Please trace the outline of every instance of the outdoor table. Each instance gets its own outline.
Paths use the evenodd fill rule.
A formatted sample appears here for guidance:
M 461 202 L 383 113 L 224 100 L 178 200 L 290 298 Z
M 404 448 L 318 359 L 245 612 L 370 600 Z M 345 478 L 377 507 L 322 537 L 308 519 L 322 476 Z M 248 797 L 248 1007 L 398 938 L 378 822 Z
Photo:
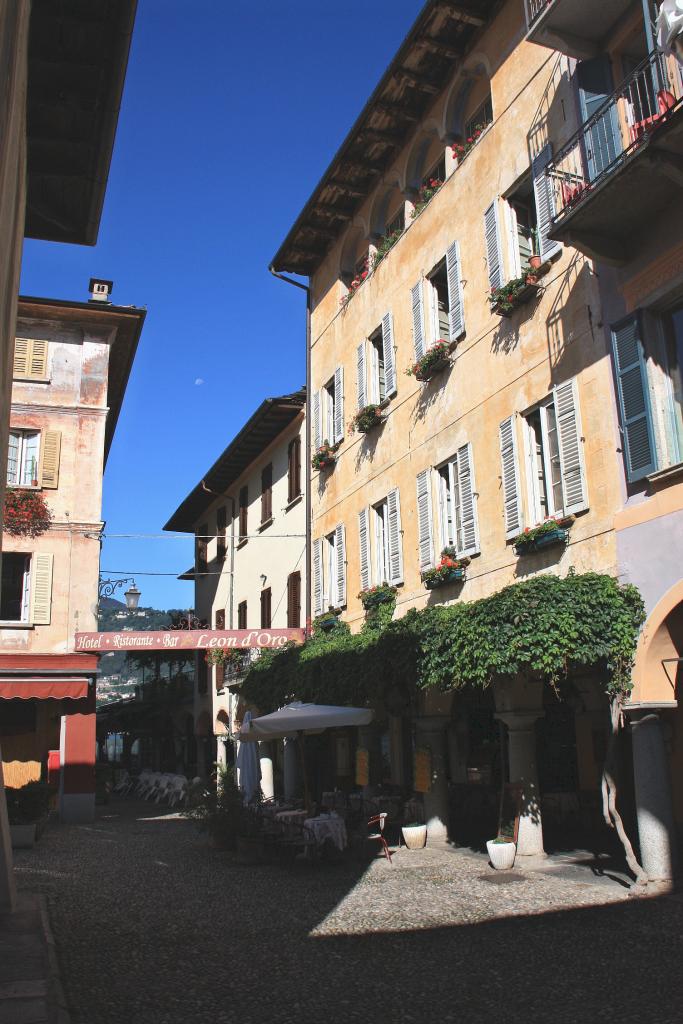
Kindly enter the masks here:
M 275 814 L 275 820 L 281 824 L 285 830 L 295 830 L 299 827 L 303 826 L 308 813 L 306 810 L 289 810 L 280 812 Z
M 331 839 L 333 843 L 340 851 L 345 849 L 347 845 L 347 835 L 344 820 L 336 814 L 325 814 L 312 818 L 308 818 L 303 822 L 304 828 L 312 834 L 318 846 L 322 846 L 327 838 Z

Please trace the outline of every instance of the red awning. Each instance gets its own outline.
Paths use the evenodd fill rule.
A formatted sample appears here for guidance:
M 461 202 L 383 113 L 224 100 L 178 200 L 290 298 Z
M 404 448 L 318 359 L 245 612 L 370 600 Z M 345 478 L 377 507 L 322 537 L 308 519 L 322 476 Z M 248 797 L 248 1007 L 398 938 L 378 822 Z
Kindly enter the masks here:
M 87 677 L 63 677 L 51 679 L 44 677 L 15 677 L 0 676 L 0 699 L 81 699 L 87 697 L 89 681 Z

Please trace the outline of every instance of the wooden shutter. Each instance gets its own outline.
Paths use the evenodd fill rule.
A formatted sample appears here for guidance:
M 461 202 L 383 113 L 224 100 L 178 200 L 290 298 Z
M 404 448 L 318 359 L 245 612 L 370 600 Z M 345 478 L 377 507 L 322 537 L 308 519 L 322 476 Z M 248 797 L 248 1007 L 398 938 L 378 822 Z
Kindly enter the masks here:
M 467 443 L 458 449 L 456 460 L 458 513 L 457 520 L 459 524 L 457 546 L 459 555 L 472 555 L 479 551 L 478 519 L 477 514 L 472 452 L 471 445 Z
M 30 350 L 28 366 L 28 375 L 31 379 L 40 380 L 46 379 L 47 375 L 47 356 L 48 346 L 47 341 L 41 340 L 33 340 L 30 344 Z
M 552 146 L 549 142 L 532 161 L 532 173 L 536 210 L 539 254 L 544 262 L 562 249 L 561 243 L 548 239 L 548 233 L 552 226 L 552 222 L 555 211 L 552 181 L 546 173 L 546 169 L 552 157 Z
M 502 287 L 503 281 L 503 266 L 500 237 L 497 199 L 494 201 L 485 212 L 484 219 L 485 237 L 489 284 L 492 290 Z
M 401 531 L 400 504 L 399 492 L 396 487 L 387 494 L 387 525 L 388 535 L 389 583 L 394 586 L 403 582 L 402 542 Z
M 208 524 L 204 524 L 199 527 L 196 538 L 196 571 L 199 573 L 206 572 L 207 568 L 207 553 L 208 543 L 207 539 L 208 529 Z
M 41 488 L 57 489 L 59 480 L 59 467 L 61 443 L 61 433 L 56 431 L 45 431 L 41 437 L 41 445 L 39 479 Z
M 448 291 L 449 303 L 449 323 L 450 341 L 454 342 L 465 333 L 464 308 L 462 289 L 459 246 L 459 242 L 455 241 L 449 246 L 446 255 Z
M 344 378 L 343 367 L 339 367 L 335 370 L 334 379 L 334 408 L 333 412 L 334 434 L 333 442 L 337 443 L 344 439 Z
M 339 524 L 336 528 L 335 533 L 336 582 L 336 592 L 334 596 L 334 601 L 335 607 L 343 607 L 346 603 L 346 560 L 345 537 L 345 528 L 343 524 Z
M 371 584 L 370 559 L 370 535 L 369 512 L 369 508 L 363 508 L 359 514 L 359 545 L 360 567 L 360 580 L 361 590 L 367 590 Z
M 389 311 L 382 319 L 383 356 L 384 360 L 385 382 L 385 394 L 387 398 L 396 393 L 397 389 L 397 383 L 395 359 L 393 333 L 392 315 Z
M 567 515 L 581 511 L 588 507 L 586 479 L 583 456 L 583 444 L 577 382 L 574 378 L 554 388 L 554 400 L 557 425 L 564 513 Z
M 629 481 L 636 481 L 657 469 L 657 462 L 646 365 L 642 341 L 639 315 L 635 314 L 612 328 L 612 342 L 617 384 L 627 477 Z
M 323 578 L 322 557 L 323 553 L 322 548 L 323 541 L 319 539 L 313 542 L 312 549 L 313 575 L 313 611 L 314 617 L 323 613 Z
M 290 441 L 288 448 L 288 502 L 291 502 L 301 494 L 301 446 L 300 437 L 298 436 Z
M 366 341 L 364 339 L 357 347 L 357 401 L 358 411 L 367 406 L 367 380 L 366 357 Z
M 499 433 L 501 456 L 505 530 L 507 538 L 515 537 L 523 529 L 523 521 L 519 482 L 514 417 L 512 416 L 500 423 Z
M 431 471 L 427 469 L 417 475 L 417 508 L 418 530 L 419 568 L 422 573 L 433 566 L 433 558 L 432 508 L 431 501 Z
M 267 629 L 271 627 L 271 588 L 267 588 L 261 591 L 260 599 L 261 609 L 261 617 L 260 624 L 262 629 Z
M 262 468 L 261 479 L 261 525 L 269 522 L 272 517 L 272 462 Z
M 31 604 L 30 621 L 36 625 L 46 625 L 51 623 L 51 601 L 53 566 L 53 554 L 49 553 L 39 552 L 32 555 Z
M 219 561 L 225 559 L 227 547 L 226 539 L 227 519 L 227 511 L 225 506 L 218 508 L 216 514 L 217 538 L 217 557 Z
M 239 541 L 246 539 L 248 530 L 248 486 L 245 486 L 240 489 L 239 496 Z
M 321 391 L 317 391 L 312 395 L 313 417 L 313 440 L 315 451 L 322 445 L 321 426 Z
M 298 570 L 288 576 L 287 622 L 288 628 L 298 628 L 300 624 L 301 600 L 301 575 Z
M 16 337 L 14 349 L 13 378 L 24 378 L 28 376 L 30 342 L 26 339 Z
M 243 601 L 238 604 L 238 629 L 247 629 L 247 602 Z
M 215 613 L 215 630 L 225 630 L 225 623 L 226 615 L 224 609 L 218 609 Z
M 421 359 L 425 352 L 424 312 L 423 293 L 423 281 L 422 277 L 412 288 L 413 341 L 414 345 L 414 352 L 416 360 Z

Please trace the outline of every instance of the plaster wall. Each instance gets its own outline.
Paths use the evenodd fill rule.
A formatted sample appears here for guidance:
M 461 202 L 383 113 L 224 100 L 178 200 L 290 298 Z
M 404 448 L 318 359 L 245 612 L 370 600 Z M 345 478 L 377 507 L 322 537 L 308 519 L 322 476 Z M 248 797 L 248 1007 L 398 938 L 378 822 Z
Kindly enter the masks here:
M 356 412 L 356 347 L 375 330 L 388 310 L 393 316 L 398 388 L 387 409 L 385 426 L 366 436 L 345 436 L 333 472 L 312 475 L 313 539 L 326 535 L 341 521 L 347 528 L 347 620 L 360 625 L 358 513 L 397 486 L 400 490 L 405 582 L 398 596 L 398 614 L 442 598 L 426 594 L 419 575 L 415 505 L 417 473 L 447 459 L 467 440 L 473 447 L 481 553 L 473 562 L 460 595 L 464 601 L 484 596 L 530 572 L 600 571 L 617 574 L 613 516 L 620 503 L 619 472 L 614 455 L 618 442 L 611 400 L 611 369 L 601 319 L 598 287 L 589 260 L 566 247 L 543 280 L 543 295 L 504 320 L 490 312 L 483 215 L 494 198 L 504 196 L 529 169 L 532 157 L 550 140 L 557 148 L 578 126 L 567 60 L 524 41 L 523 5 L 509 2 L 480 40 L 476 66 L 490 66 L 494 122 L 418 218 L 406 220 L 409 228 L 341 312 L 338 304 L 347 290 L 337 276 L 345 238 L 336 242 L 313 279 L 312 348 L 312 389 L 322 388 L 340 364 L 344 367 L 346 424 Z M 558 556 L 557 548 L 520 562 L 505 539 L 498 430 L 502 419 L 521 412 L 548 396 L 553 386 L 577 376 L 589 507 L 572 526 L 569 547 Z M 455 350 L 452 369 L 424 386 L 403 374 L 413 360 L 411 287 L 437 264 L 453 240 L 460 242 L 466 334 Z M 446 125 L 448 109 L 464 78 L 459 71 L 450 90 L 438 97 L 428 117 Z M 520 479 L 527 525 L 534 525 L 529 504 L 519 415 L 516 419 Z M 501 244 L 506 279 L 515 277 L 501 209 Z M 402 155 L 383 183 L 398 178 Z M 432 529 L 438 551 L 436 512 Z

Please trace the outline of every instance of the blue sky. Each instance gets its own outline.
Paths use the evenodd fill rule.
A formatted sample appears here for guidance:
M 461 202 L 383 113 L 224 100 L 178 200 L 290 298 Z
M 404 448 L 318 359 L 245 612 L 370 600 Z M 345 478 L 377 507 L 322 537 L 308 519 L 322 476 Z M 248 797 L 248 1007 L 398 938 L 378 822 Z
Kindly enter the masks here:
M 305 383 L 304 294 L 272 278 L 267 265 L 419 12 L 421 0 L 375 0 L 358 8 L 317 0 L 260 3 L 216 0 L 140 0 L 112 165 L 96 248 L 25 241 L 21 293 L 85 301 L 91 275 L 114 280 L 113 302 L 147 307 L 147 318 L 105 475 L 103 516 L 108 534 L 156 534 L 264 397 L 288 393 Z M 174 578 L 192 562 L 192 543 L 186 539 L 111 539 L 104 541 L 101 569 L 135 575 L 146 606 L 185 607 L 192 603 L 192 585 Z

